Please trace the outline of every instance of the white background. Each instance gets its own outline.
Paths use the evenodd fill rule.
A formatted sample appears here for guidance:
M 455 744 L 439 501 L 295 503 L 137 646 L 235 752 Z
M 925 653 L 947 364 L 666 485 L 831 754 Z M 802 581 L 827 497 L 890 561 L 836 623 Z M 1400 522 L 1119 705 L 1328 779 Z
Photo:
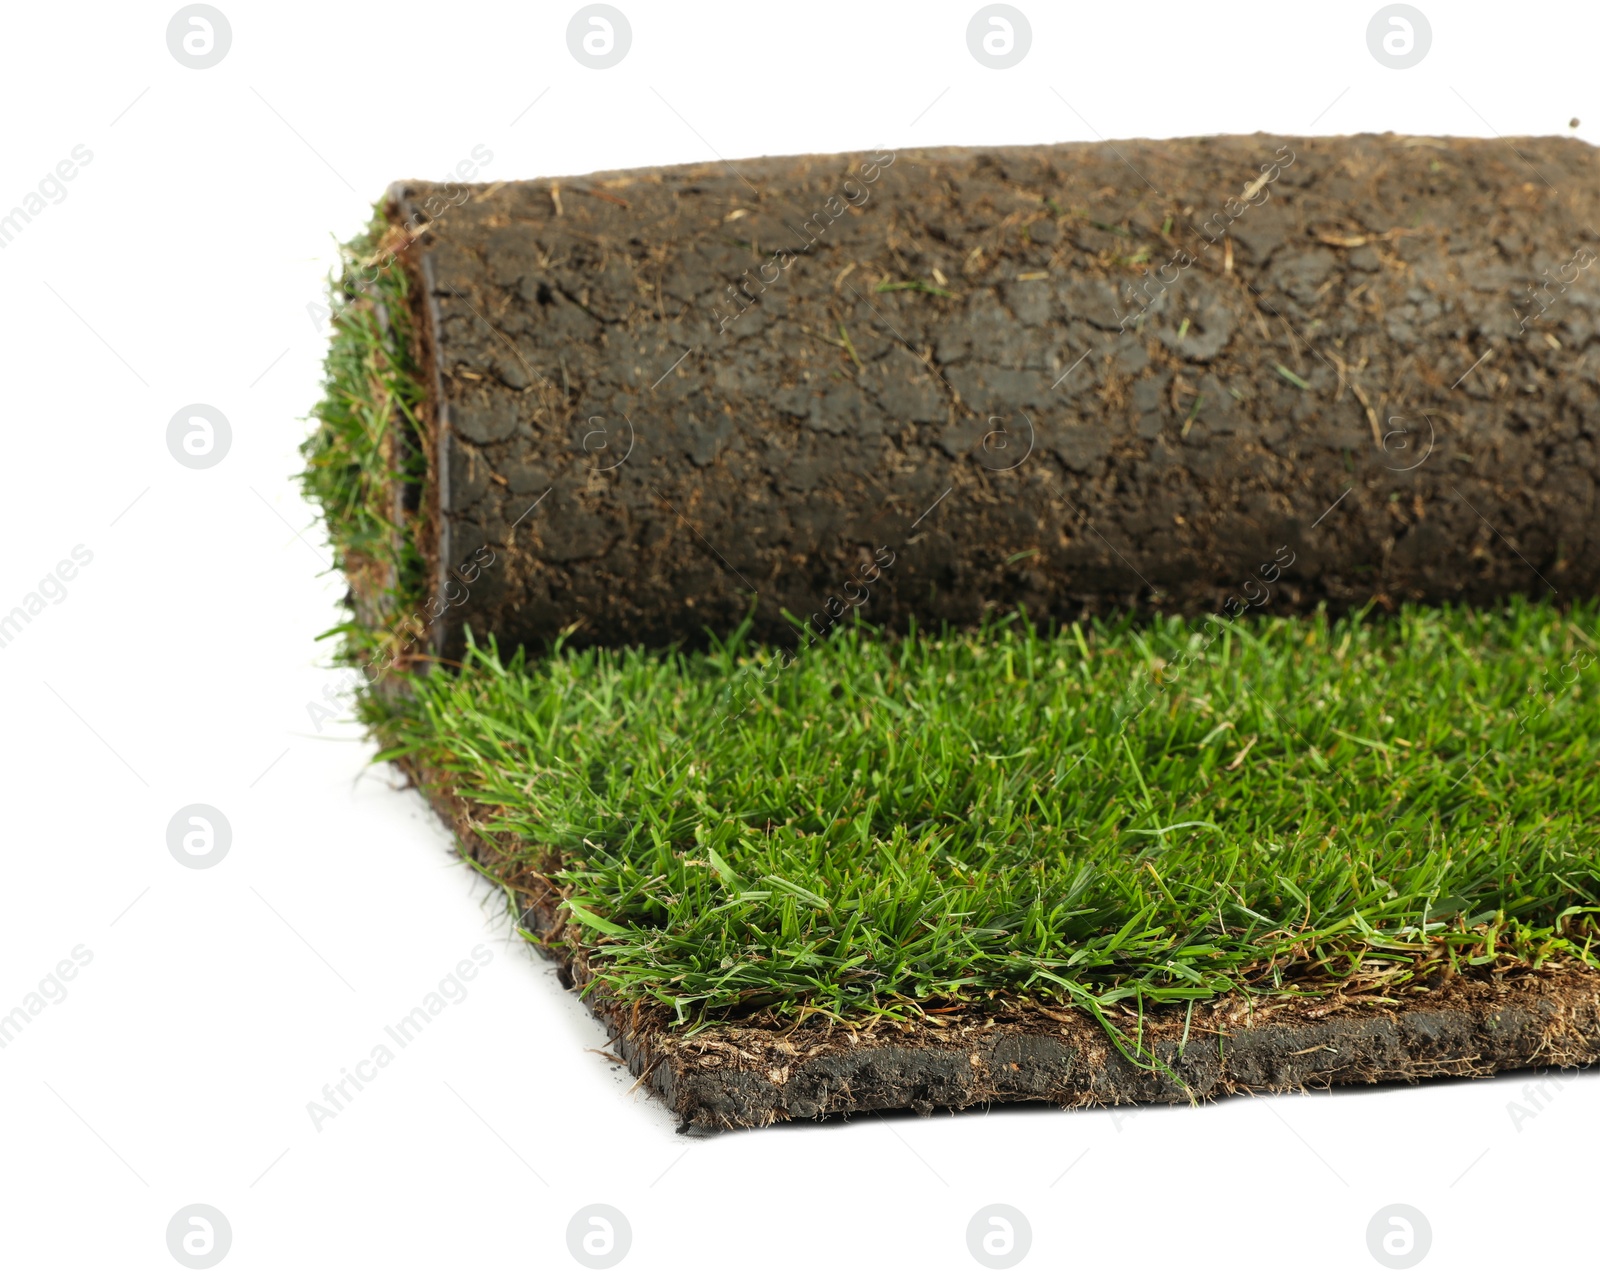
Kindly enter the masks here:
M 77 544 L 94 560 L 0 655 L 6 831 L 0 906 L 0 1013 L 82 943 L 93 958 L 0 1055 L 0 1265 L 16 1271 L 178 1271 L 163 1236 L 179 1207 L 203 1201 L 232 1222 L 226 1271 L 575 1271 L 564 1231 L 580 1205 L 607 1201 L 631 1219 L 634 1246 L 621 1270 L 976 1270 L 963 1235 L 976 1209 L 1001 1200 L 1031 1219 L 1034 1246 L 1021 1269 L 1378 1270 L 1364 1243 L 1368 1218 L 1391 1201 L 1422 1209 L 1435 1231 L 1425 1269 L 1588 1262 L 1598 1081 L 1568 1076 L 1520 1126 L 1508 1111 L 1529 1077 L 1112 1114 L 1025 1109 L 803 1125 L 694 1140 L 598 1053 L 604 1036 L 451 853 L 448 835 L 348 724 L 312 720 L 335 678 L 314 635 L 340 618 L 321 533 L 292 480 L 327 336 L 310 315 L 336 253 L 392 179 L 441 178 L 480 143 L 493 152 L 484 180 L 794 152 L 1242 132 L 1568 133 L 1600 125 L 1592 63 L 1600 15 L 1593 7 L 1424 2 L 1434 46 L 1415 69 L 1386 70 L 1365 43 L 1375 4 L 1055 5 L 1019 0 L 1034 28 L 1030 55 L 1005 72 L 979 66 L 965 44 L 975 3 L 619 4 L 632 22 L 632 50 L 611 70 L 585 69 L 564 37 L 576 5 L 219 3 L 232 25 L 232 49 L 214 69 L 186 69 L 166 48 L 172 4 L 12 5 L 0 48 L 1 212 L 83 143 L 94 159 L 0 254 L 0 337 L 7 391 L 0 612 L 17 604 Z M 494 955 L 470 990 L 319 1132 L 306 1107 L 479 943 Z M 168 418 L 193 401 L 216 405 L 234 428 L 230 454 L 208 471 L 182 468 L 166 450 Z M 195 801 L 220 807 L 234 829 L 229 855 L 203 872 L 176 863 L 164 835 L 173 812 Z

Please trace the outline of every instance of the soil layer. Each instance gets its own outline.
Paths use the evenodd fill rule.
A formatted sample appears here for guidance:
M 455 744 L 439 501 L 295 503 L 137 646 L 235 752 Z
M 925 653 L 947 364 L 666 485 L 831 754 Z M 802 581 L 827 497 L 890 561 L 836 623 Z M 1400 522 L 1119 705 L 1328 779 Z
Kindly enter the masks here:
M 1437 601 L 1600 588 L 1595 431 L 1600 418 L 1599 182 L 1594 148 L 1570 139 L 1282 138 L 1263 136 L 765 159 L 471 187 L 400 183 L 390 190 L 389 217 L 418 234 L 406 251 L 433 397 L 430 619 L 436 651 L 459 656 L 464 627 L 534 647 L 575 625 L 574 642 L 659 644 L 732 629 L 755 601 L 756 637 L 789 642 L 785 610 L 821 631 L 855 607 L 872 623 L 973 622 L 992 606 L 1060 617 L 1125 605 L 1196 613 L 1228 605 Z
M 584 1000 L 612 1035 L 612 1048 L 681 1120 L 683 1129 L 707 1132 L 859 1112 L 908 1109 L 923 1115 L 1001 1102 L 1042 1101 L 1066 1107 L 1212 1100 L 1234 1094 L 1299 1092 L 1342 1085 L 1485 1076 L 1518 1069 L 1580 1067 L 1600 1061 L 1600 972 L 1579 966 L 1511 967 L 1437 976 L 1382 995 L 1228 997 L 1185 1008 L 1157 1007 L 1113 1016 L 1116 1028 L 1154 1052 L 1160 1069 L 1131 1062 L 1092 1015 L 1074 1008 L 1000 999 L 940 1008 L 910 1020 L 841 1025 L 821 1015 L 755 1014 L 686 1031 L 660 1005 L 618 1002 L 594 984 L 589 952 L 558 909 L 562 894 L 545 876 L 522 870 L 506 881 L 523 931 L 557 964 L 565 986 L 585 989 Z M 456 834 L 463 852 L 498 879 L 507 861 L 443 777 L 400 762 Z

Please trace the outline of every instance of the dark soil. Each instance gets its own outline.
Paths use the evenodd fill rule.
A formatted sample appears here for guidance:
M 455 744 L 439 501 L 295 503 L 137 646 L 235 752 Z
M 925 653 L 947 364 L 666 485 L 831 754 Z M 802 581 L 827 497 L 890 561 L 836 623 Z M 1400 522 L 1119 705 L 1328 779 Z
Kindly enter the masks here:
M 1486 600 L 1509 593 L 1593 593 L 1600 584 L 1595 433 L 1600 416 L 1600 233 L 1596 151 L 1570 139 L 1471 140 L 1368 135 L 1348 138 L 1245 137 L 767 159 L 482 186 L 407 249 L 432 387 L 434 642 L 447 657 L 460 653 L 463 627 L 534 647 L 574 624 L 576 642 L 660 644 L 733 628 L 758 594 L 756 636 L 790 642 L 784 609 L 824 630 L 855 606 L 872 623 L 973 622 L 994 606 L 1061 618 L 1122 605 L 1194 612 L 1234 605 Z M 393 221 L 423 224 L 431 185 L 401 182 L 390 192 Z
M 612 1047 L 690 1129 L 704 1132 L 866 1111 L 909 1109 L 922 1114 L 1001 1102 L 1044 1101 L 1066 1107 L 1210 1100 L 1233 1094 L 1299 1092 L 1342 1085 L 1481 1076 L 1517 1069 L 1586 1066 L 1600 1060 L 1600 972 L 1583 967 L 1503 968 L 1472 974 L 1441 974 L 1383 995 L 1228 998 L 1184 1008 L 1149 1007 L 1140 1021 L 1130 1008 L 1115 1025 L 1153 1049 L 1165 1071 L 1129 1062 L 1098 1021 L 1074 1008 L 1000 999 L 965 1006 L 939 1007 L 912 1021 L 841 1025 L 819 1015 L 757 1013 L 686 1032 L 658 1004 L 622 1004 L 592 986 L 589 954 L 559 913 L 560 891 L 541 875 L 523 870 L 510 878 L 521 927 L 558 966 L 566 987 L 589 987 L 584 1000 L 612 1034 Z M 505 859 L 441 776 L 424 774 L 401 762 L 456 834 L 462 849 L 493 874 L 505 871 Z

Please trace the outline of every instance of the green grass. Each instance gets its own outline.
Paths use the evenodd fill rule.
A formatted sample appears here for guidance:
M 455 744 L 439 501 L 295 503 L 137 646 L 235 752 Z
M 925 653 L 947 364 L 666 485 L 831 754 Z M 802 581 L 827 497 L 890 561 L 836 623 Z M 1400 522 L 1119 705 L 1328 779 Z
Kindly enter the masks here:
M 333 336 L 324 365 L 324 397 L 312 411 L 317 425 L 300 449 L 307 466 L 299 475 L 306 500 L 321 509 L 328 528 L 336 567 L 345 573 L 362 602 L 357 615 L 334 631 L 345 637 L 344 656 L 353 663 L 408 640 L 394 635 L 424 591 L 425 562 L 417 547 L 417 521 L 426 505 L 427 460 L 417 441 L 426 437 L 420 416 L 424 395 L 415 353 L 406 275 L 384 248 L 387 222 L 377 210 L 366 232 L 341 248 L 341 269 L 330 284 Z M 410 485 L 419 499 L 417 512 L 397 515 L 393 494 L 400 484 Z
M 832 1014 L 897 1013 L 995 995 L 1073 1002 L 1097 1012 L 1112 1001 L 1177 1002 L 1229 993 L 1317 995 L 1342 987 L 1379 995 L 1440 968 L 1594 960 L 1600 840 L 1600 606 L 1569 611 L 1519 601 L 1491 611 L 1409 609 L 1389 617 L 1109 622 L 1044 634 L 1017 615 L 972 634 L 885 640 L 860 625 L 790 657 L 734 639 L 703 653 L 560 651 L 539 657 L 474 646 L 461 668 L 411 676 L 409 697 L 368 698 L 363 711 L 389 755 L 445 770 L 516 865 L 546 870 L 565 892 L 601 985 L 617 996 L 661 1001 L 685 1021 L 752 1006 L 809 1007 Z

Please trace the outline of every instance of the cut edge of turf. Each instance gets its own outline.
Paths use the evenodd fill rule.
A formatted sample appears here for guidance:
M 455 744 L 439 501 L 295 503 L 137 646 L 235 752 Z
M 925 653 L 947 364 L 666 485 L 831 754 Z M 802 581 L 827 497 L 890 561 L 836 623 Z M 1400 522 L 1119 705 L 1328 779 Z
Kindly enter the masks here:
M 1043 1102 L 1069 1109 L 1144 1103 L 1199 1103 L 1236 1095 L 1297 1093 L 1334 1086 L 1480 1077 L 1516 1070 L 1586 1067 L 1600 1061 L 1600 971 L 1580 962 L 1545 961 L 1537 967 L 1512 958 L 1462 971 L 1444 964 L 1382 996 L 1225 996 L 1184 1007 L 1122 1007 L 1119 1023 L 1068 1004 L 1001 996 L 910 1017 L 778 1013 L 677 1025 L 662 1004 L 613 997 L 595 975 L 581 930 L 562 906 L 566 893 L 542 873 L 525 868 L 504 876 L 507 854 L 483 833 L 481 818 L 440 773 L 404 756 L 396 761 L 454 833 L 461 857 L 503 893 L 517 932 L 555 964 L 564 987 L 575 991 L 605 1028 L 623 1063 L 681 1119 L 680 1132 L 707 1133 L 864 1112 L 907 1109 L 921 1115 L 1008 1102 Z
M 340 267 L 329 280 L 331 340 L 324 362 L 323 395 L 310 414 L 315 426 L 300 447 L 305 466 L 298 476 L 305 500 L 320 509 L 327 528 L 334 565 L 348 580 L 350 619 L 319 636 L 340 638 L 337 662 L 361 670 L 369 687 L 394 690 L 390 671 L 403 672 L 430 658 L 427 585 L 438 567 L 429 548 L 438 516 L 434 454 L 436 398 L 426 373 L 427 325 L 420 320 L 424 302 L 409 257 L 417 238 L 391 221 L 388 198 L 375 205 L 366 228 L 340 247 Z

